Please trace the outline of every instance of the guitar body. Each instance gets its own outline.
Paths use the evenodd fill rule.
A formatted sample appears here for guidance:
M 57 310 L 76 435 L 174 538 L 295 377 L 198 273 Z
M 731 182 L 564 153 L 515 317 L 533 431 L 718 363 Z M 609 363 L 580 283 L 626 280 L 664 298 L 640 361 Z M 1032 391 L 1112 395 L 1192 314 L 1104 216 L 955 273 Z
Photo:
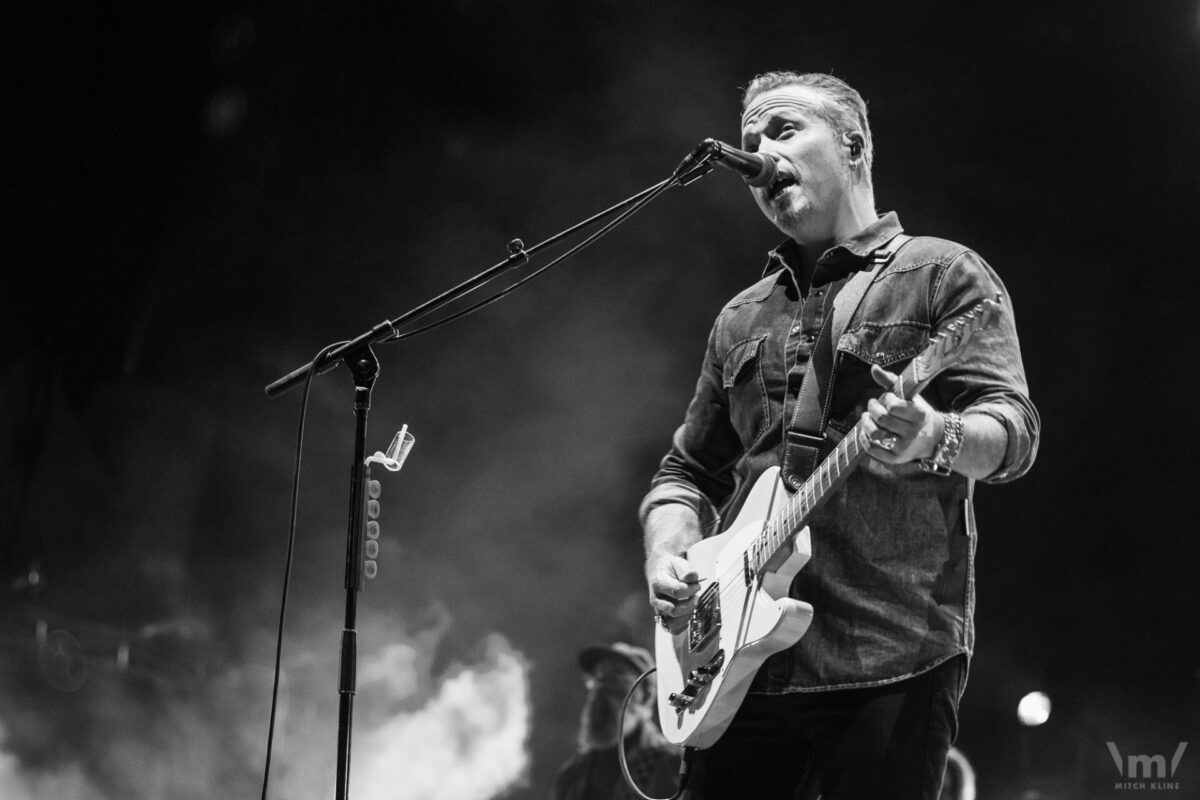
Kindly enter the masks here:
M 787 597 L 793 578 L 811 557 L 809 529 L 803 528 L 770 564 L 771 569 L 756 576 L 745 568 L 744 557 L 777 505 L 788 497 L 788 491 L 778 477 L 778 467 L 761 474 L 734 522 L 722 534 L 700 541 L 687 551 L 687 558 L 701 576 L 698 607 L 685 630 L 674 634 L 659 625 L 656 629 L 658 708 L 663 733 L 671 743 L 704 749 L 717 741 L 732 720 L 755 674 L 767 657 L 796 643 L 808 629 L 813 613 L 812 605 Z

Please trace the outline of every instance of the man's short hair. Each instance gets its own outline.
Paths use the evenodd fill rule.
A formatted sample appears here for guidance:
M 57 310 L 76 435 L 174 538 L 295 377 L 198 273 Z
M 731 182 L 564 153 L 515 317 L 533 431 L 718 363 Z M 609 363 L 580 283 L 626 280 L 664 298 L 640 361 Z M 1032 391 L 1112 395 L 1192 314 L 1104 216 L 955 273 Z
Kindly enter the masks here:
M 873 140 L 868 121 L 866 104 L 859 92 L 840 79 L 824 73 L 800 73 L 792 71 L 772 71 L 755 76 L 743 93 L 742 110 L 744 111 L 758 95 L 781 87 L 794 85 L 808 87 L 821 93 L 828 101 L 816 113 L 834 130 L 840 134 L 860 133 L 863 139 L 863 156 L 868 172 L 873 164 L 874 153 Z

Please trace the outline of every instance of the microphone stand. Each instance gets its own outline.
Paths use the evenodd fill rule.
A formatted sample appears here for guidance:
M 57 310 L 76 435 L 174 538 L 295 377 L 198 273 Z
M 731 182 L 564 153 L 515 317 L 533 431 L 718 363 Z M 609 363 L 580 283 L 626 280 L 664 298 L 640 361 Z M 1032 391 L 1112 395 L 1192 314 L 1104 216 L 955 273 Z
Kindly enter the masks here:
M 528 249 L 519 238 L 508 244 L 509 255 L 504 260 L 394 319 L 383 321 L 349 341 L 327 350 L 323 355 L 287 374 L 265 387 L 266 396 L 273 399 L 300 385 L 310 373 L 323 374 L 343 363 L 350 370 L 354 385 L 355 439 L 351 478 L 345 577 L 345 611 L 340 653 L 338 736 L 336 800 L 348 800 L 351 750 L 351 737 L 357 666 L 357 593 L 362 591 L 364 534 L 366 497 L 366 431 L 371 392 L 380 367 L 371 345 L 402 336 L 397 328 L 457 300 L 496 277 L 502 272 L 528 262 L 533 255 L 627 208 L 633 212 L 673 186 L 685 186 L 713 170 L 712 153 L 702 144 L 683 160 L 669 179 L 656 184 Z M 571 254 L 573 250 L 560 257 L 559 262 Z

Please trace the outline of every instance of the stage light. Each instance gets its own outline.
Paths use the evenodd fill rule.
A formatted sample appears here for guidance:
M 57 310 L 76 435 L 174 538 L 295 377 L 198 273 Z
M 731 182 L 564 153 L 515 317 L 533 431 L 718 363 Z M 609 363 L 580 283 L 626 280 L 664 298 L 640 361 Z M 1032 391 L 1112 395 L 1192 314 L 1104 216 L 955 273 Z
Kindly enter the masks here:
M 1023 697 L 1018 704 L 1017 715 L 1021 724 L 1030 727 L 1038 726 L 1046 722 L 1049 718 L 1051 710 L 1051 703 L 1049 697 L 1041 692 L 1031 692 Z

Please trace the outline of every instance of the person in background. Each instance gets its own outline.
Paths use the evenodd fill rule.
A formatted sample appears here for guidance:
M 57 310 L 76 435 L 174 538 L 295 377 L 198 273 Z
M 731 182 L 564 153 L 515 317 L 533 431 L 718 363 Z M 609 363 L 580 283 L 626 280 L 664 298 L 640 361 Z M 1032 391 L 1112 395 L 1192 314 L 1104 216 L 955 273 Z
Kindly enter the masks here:
M 578 657 L 588 692 L 582 711 L 578 735 L 578 752 L 561 767 L 550 796 L 552 800 L 637 800 L 638 796 L 623 779 L 616 748 L 622 739 L 631 776 L 643 793 L 656 797 L 667 797 L 675 792 L 681 752 L 663 737 L 654 720 L 654 685 L 652 680 L 642 681 L 626 710 L 623 730 L 618 730 L 622 704 L 638 676 L 653 666 L 653 659 L 645 649 L 620 642 L 609 645 L 595 645 L 583 649 Z

